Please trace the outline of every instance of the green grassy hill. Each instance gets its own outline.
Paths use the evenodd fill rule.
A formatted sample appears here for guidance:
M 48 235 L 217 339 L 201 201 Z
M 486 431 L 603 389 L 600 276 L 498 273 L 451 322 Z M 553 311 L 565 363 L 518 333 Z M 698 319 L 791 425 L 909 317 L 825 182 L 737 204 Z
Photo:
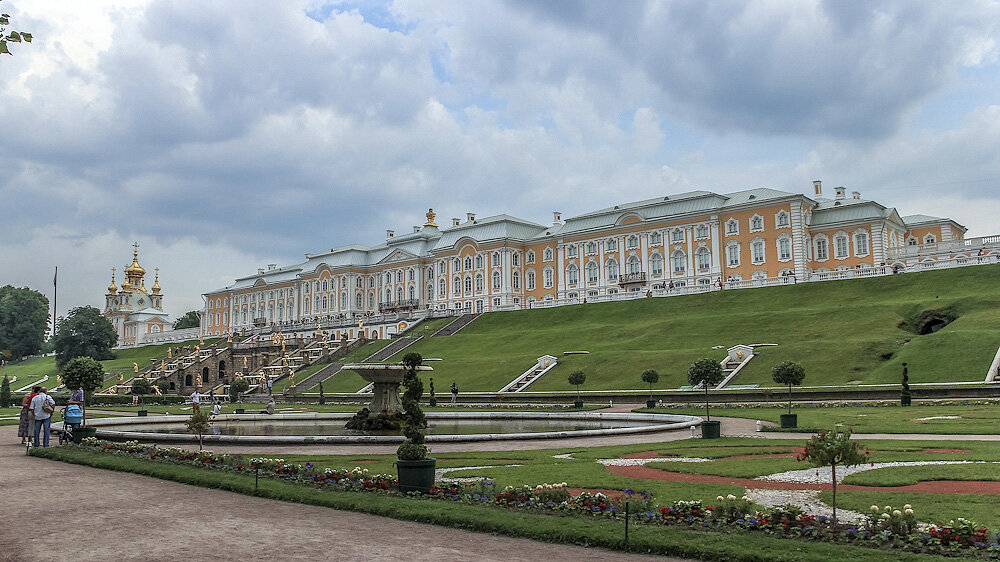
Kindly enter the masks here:
M 807 371 L 806 385 L 849 384 L 899 382 L 902 362 L 908 362 L 911 383 L 949 381 L 981 381 L 1000 343 L 1000 266 L 982 266 L 868 279 L 815 283 L 684 296 L 487 314 L 451 337 L 427 338 L 406 350 L 444 359 L 433 364 L 438 394 L 445 394 L 452 380 L 464 391 L 495 391 L 547 353 L 559 357 L 562 364 L 532 386 L 532 390 L 571 390 L 565 379 L 576 368 L 588 373 L 584 390 L 643 388 L 639 375 L 647 367 L 660 371 L 660 388 L 675 388 L 685 383 L 686 368 L 699 357 L 723 358 L 725 348 L 736 344 L 775 343 L 778 347 L 759 348 L 760 353 L 732 384 L 771 384 L 770 367 L 786 359 L 802 363 Z M 947 311 L 958 318 L 934 334 L 919 335 L 906 327 L 927 310 Z M 568 350 L 587 350 L 589 355 L 562 356 Z M 351 386 L 344 376 L 337 389 Z

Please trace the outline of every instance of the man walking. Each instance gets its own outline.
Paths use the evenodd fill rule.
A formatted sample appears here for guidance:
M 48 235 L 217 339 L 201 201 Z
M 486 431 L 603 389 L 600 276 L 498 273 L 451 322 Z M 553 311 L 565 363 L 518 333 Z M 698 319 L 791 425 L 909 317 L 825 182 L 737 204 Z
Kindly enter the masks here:
M 191 401 L 192 405 L 192 409 L 193 413 L 200 413 L 200 394 L 198 389 L 196 388 L 190 396 Z
M 41 445 L 49 448 L 51 416 L 55 408 L 55 403 L 53 399 L 46 394 L 46 388 L 40 387 L 37 395 L 31 400 L 30 407 L 34 416 L 34 447 L 40 446 L 39 439 L 40 435 L 43 431 L 43 437 Z
M 450 388 L 452 396 L 451 403 L 452 404 L 456 404 L 458 395 L 458 387 L 456 382 L 453 382 Z

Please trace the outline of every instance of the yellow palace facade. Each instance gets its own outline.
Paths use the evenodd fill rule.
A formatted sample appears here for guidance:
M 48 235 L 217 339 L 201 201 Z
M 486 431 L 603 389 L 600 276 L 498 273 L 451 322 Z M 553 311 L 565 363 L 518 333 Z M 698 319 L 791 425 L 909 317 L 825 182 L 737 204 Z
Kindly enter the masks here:
M 977 249 L 964 240 L 966 229 L 950 218 L 917 215 L 902 217 L 893 209 L 837 186 L 832 197 L 824 197 L 822 183 L 816 180 L 809 195 L 762 188 L 720 194 L 707 191 L 695 191 L 618 205 L 565 219 L 557 212 L 551 225 L 542 225 L 507 215 L 478 218 L 472 213 L 439 227 L 431 210 L 424 225 L 402 235 L 388 230 L 385 241 L 375 246 L 349 245 L 306 256 L 303 262 L 282 267 L 273 264 L 237 279 L 233 285 L 204 294 L 203 334 L 218 335 L 266 326 L 316 323 L 333 318 L 364 322 L 349 336 L 384 337 L 383 332 L 362 333 L 365 317 L 370 325 L 388 314 L 431 310 L 475 313 L 796 282 L 851 275 L 877 275 L 909 270 L 919 263 L 986 253 L 994 262 L 1000 254 L 1000 240 L 976 240 Z

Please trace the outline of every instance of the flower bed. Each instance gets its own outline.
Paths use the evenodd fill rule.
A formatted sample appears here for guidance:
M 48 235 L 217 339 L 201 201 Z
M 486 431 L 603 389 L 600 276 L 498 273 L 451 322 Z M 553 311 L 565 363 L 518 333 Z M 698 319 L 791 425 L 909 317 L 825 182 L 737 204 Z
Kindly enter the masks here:
M 858 525 L 835 525 L 827 517 L 811 515 L 791 506 L 779 506 L 757 512 L 748 496 L 719 496 L 713 505 L 704 506 L 701 502 L 682 500 L 659 506 L 653 493 L 626 489 L 620 495 L 584 491 L 577 495 L 570 494 L 566 482 L 497 489 L 494 481 L 484 478 L 478 481 L 433 488 L 425 497 L 437 501 L 450 501 L 567 516 L 598 517 L 623 520 L 627 509 L 633 524 L 679 526 L 692 529 L 766 534 L 773 536 L 914 552 L 953 555 L 987 559 L 1000 559 L 1000 533 L 991 537 L 987 528 L 961 518 L 944 525 L 921 530 L 910 505 L 901 509 L 873 506 L 866 520 Z M 318 469 L 310 463 L 294 464 L 279 458 L 249 457 L 175 448 L 163 448 L 133 441 L 120 443 L 85 438 L 80 446 L 89 451 L 254 475 L 309 485 L 355 491 L 400 495 L 394 475 L 370 474 L 367 469 Z

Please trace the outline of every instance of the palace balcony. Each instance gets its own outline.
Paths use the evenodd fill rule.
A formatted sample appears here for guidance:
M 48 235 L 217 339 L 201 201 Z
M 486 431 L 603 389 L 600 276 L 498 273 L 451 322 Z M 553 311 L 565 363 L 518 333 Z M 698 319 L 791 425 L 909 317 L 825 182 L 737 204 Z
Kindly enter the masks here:
M 618 279 L 618 284 L 623 285 L 641 283 L 646 283 L 647 279 L 647 274 L 644 272 L 635 272 L 633 273 L 628 273 L 620 275 Z
M 405 299 L 407 300 L 385 302 L 379 304 L 379 309 L 384 312 L 408 309 L 410 310 L 418 308 L 420 303 L 418 299 Z

